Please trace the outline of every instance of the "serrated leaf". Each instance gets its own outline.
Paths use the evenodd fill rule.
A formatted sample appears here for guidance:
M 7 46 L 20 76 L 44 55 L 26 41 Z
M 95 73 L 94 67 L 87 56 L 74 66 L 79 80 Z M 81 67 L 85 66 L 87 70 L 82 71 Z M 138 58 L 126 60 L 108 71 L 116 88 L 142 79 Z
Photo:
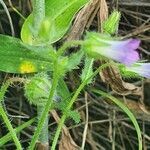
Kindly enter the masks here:
M 14 73 L 31 73 L 36 72 L 47 71 L 51 70 L 53 64 L 52 62 L 55 56 L 55 51 L 50 47 L 28 46 L 30 45 L 25 44 L 20 40 L 16 38 L 8 36 L 0 35 L 0 70 L 5 72 Z
M 81 79 L 82 81 L 90 77 L 93 73 L 93 65 L 94 59 L 87 56 L 86 55 L 83 71 L 82 69 Z M 89 80 L 88 84 L 92 82 L 92 78 L 91 80 Z
M 72 54 L 71 55 L 68 60 L 67 71 L 71 71 L 73 69 L 77 68 L 78 64 L 79 65 L 84 54 L 85 53 L 81 50 L 77 52 Z
M 63 100 L 64 101 L 68 99 L 69 97 L 70 99 L 71 94 L 64 80 L 62 79 L 64 78 L 60 78 L 58 83 L 57 90 L 58 95 L 61 96 L 61 97 Z
M 67 113 L 68 115 L 68 116 L 72 118 L 75 122 L 77 125 L 80 121 L 80 116 L 79 112 L 75 111 L 71 111 L 71 110 Z
M 63 37 L 63 36 L 67 31 L 72 21 L 74 16 L 81 7 L 86 4 L 89 0 L 46 0 L 45 3 L 46 8 L 45 9 L 46 16 L 42 23 L 41 27 L 40 28 L 39 35 L 36 41 L 35 40 L 33 37 L 32 25 L 33 23 L 33 18 L 32 14 L 27 18 L 23 25 L 21 33 L 21 37 L 24 42 L 30 44 L 42 44 L 46 42 L 53 43 L 57 41 L 61 38 Z
M 68 104 L 71 97 L 71 94 L 63 78 L 61 77 L 59 80 L 57 88 L 57 92 L 58 96 L 62 97 L 61 98 L 61 101 L 60 102 L 56 104 L 56 107 L 63 112 L 64 112 Z

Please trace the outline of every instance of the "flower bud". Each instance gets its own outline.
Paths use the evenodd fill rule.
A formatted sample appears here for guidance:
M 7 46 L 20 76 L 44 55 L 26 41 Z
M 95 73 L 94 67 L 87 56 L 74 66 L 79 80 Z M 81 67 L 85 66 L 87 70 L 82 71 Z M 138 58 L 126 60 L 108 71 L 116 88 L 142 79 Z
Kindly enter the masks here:
M 49 96 L 49 93 L 51 88 L 51 84 L 50 80 L 49 80 L 47 75 L 43 73 L 41 73 L 36 75 L 30 79 L 29 80 L 25 85 L 25 95 L 28 100 L 31 104 L 38 105 L 38 106 L 41 105 L 43 106 L 46 103 Z
M 102 27 L 104 32 L 109 34 L 113 34 L 117 32 L 118 30 L 119 22 L 121 17 L 121 13 L 116 10 L 114 10 L 107 20 L 103 22 Z

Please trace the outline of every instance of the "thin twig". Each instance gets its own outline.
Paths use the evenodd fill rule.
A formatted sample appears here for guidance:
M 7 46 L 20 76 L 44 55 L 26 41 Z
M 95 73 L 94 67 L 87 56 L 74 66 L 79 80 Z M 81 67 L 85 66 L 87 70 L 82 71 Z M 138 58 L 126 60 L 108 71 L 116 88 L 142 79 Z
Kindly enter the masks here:
M 88 109 L 87 94 L 87 92 L 85 93 L 85 97 L 86 111 L 86 117 L 84 130 L 83 135 L 82 144 L 81 149 L 84 150 L 86 138 L 88 129 L 88 122 L 89 118 Z
M 0 0 L 0 2 L 2 5 L 8 17 L 9 22 L 10 24 L 12 36 L 16 36 L 15 35 L 14 29 L 11 17 L 7 7 L 3 1 L 4 0 Z

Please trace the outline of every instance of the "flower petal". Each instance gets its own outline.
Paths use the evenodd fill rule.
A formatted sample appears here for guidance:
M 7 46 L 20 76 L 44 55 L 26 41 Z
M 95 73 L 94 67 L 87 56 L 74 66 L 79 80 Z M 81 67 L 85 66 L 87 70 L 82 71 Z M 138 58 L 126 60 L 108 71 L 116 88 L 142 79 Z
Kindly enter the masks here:
M 140 44 L 140 40 L 138 39 L 129 39 L 129 41 L 126 46 L 128 47 L 126 48 L 133 49 L 134 49 L 134 50 L 138 48 Z
M 87 39 L 87 45 L 85 45 L 84 49 L 87 54 L 88 52 L 88 55 L 97 59 L 102 59 L 102 56 L 112 59 L 116 61 L 118 61 L 128 66 L 134 63 L 139 60 L 139 55 L 137 51 L 136 50 L 138 47 L 140 43 L 140 40 L 136 39 L 129 39 L 121 41 L 115 39 L 105 34 L 100 34 L 93 32 L 88 32 Z
M 105 48 L 101 50 L 99 48 L 99 54 L 100 54 L 106 57 L 110 58 L 114 60 L 122 63 L 128 66 L 135 62 L 139 60 L 139 55 L 137 51 L 133 50 L 123 50 L 125 49 L 121 50 L 123 49 L 118 50 L 114 50 L 110 48 Z M 98 47 L 97 50 L 98 52 Z
M 120 62 L 121 62 L 127 65 L 128 66 L 139 60 L 139 55 L 137 51 L 133 50 L 131 50 L 133 51 L 129 50 L 125 52 L 124 55 L 124 56 Z M 121 59 L 121 58 L 120 57 L 120 59 Z
M 129 65 L 139 60 L 139 55 L 137 51 L 136 50 L 138 47 L 140 43 L 140 40 L 134 39 L 128 39 L 130 40 L 122 41 L 115 42 L 113 43 L 112 41 L 112 45 L 111 48 L 113 51 L 113 52 L 117 51 L 119 60 L 119 62 L 123 63 L 127 65 Z
M 113 50 L 114 49 L 115 51 L 115 49 L 118 50 L 122 49 L 123 50 L 135 50 L 139 47 L 140 41 L 141 40 L 135 39 L 130 39 L 122 41 L 117 41 L 111 42 Z

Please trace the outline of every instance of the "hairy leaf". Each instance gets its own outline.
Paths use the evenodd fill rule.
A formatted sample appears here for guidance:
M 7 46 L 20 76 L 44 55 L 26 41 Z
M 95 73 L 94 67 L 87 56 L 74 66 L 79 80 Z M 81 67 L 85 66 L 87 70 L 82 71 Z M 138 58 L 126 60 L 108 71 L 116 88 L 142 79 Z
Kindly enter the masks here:
M 62 101 L 68 100 L 69 97 L 70 99 L 71 95 L 71 94 L 64 80 L 62 79 L 64 78 L 60 78 L 59 81 L 57 88 L 57 92 L 59 96 L 62 96 L 60 97 L 64 100 Z
M 93 73 L 93 65 L 94 59 L 92 58 L 88 58 L 90 57 L 86 56 L 85 61 L 84 67 L 82 71 L 81 78 L 82 81 L 90 77 Z M 91 80 L 87 83 L 91 83 L 92 78 Z
M 51 70 L 52 66 L 52 61 L 55 56 L 55 53 L 52 47 L 44 47 L 30 46 L 25 44 L 20 40 L 19 39 L 8 36 L 0 35 L 0 70 L 5 72 L 14 73 L 29 73 L 45 71 Z
M 76 69 L 78 65 L 79 65 L 84 54 L 85 53 L 81 50 L 77 52 L 72 54 L 69 58 L 68 60 L 67 71 L 71 71 L 72 69 Z
M 68 113 L 67 111 L 67 115 L 72 118 L 75 122 L 76 123 L 78 124 L 80 121 L 80 116 L 79 112 L 75 111 L 71 111 L 71 109 Z

